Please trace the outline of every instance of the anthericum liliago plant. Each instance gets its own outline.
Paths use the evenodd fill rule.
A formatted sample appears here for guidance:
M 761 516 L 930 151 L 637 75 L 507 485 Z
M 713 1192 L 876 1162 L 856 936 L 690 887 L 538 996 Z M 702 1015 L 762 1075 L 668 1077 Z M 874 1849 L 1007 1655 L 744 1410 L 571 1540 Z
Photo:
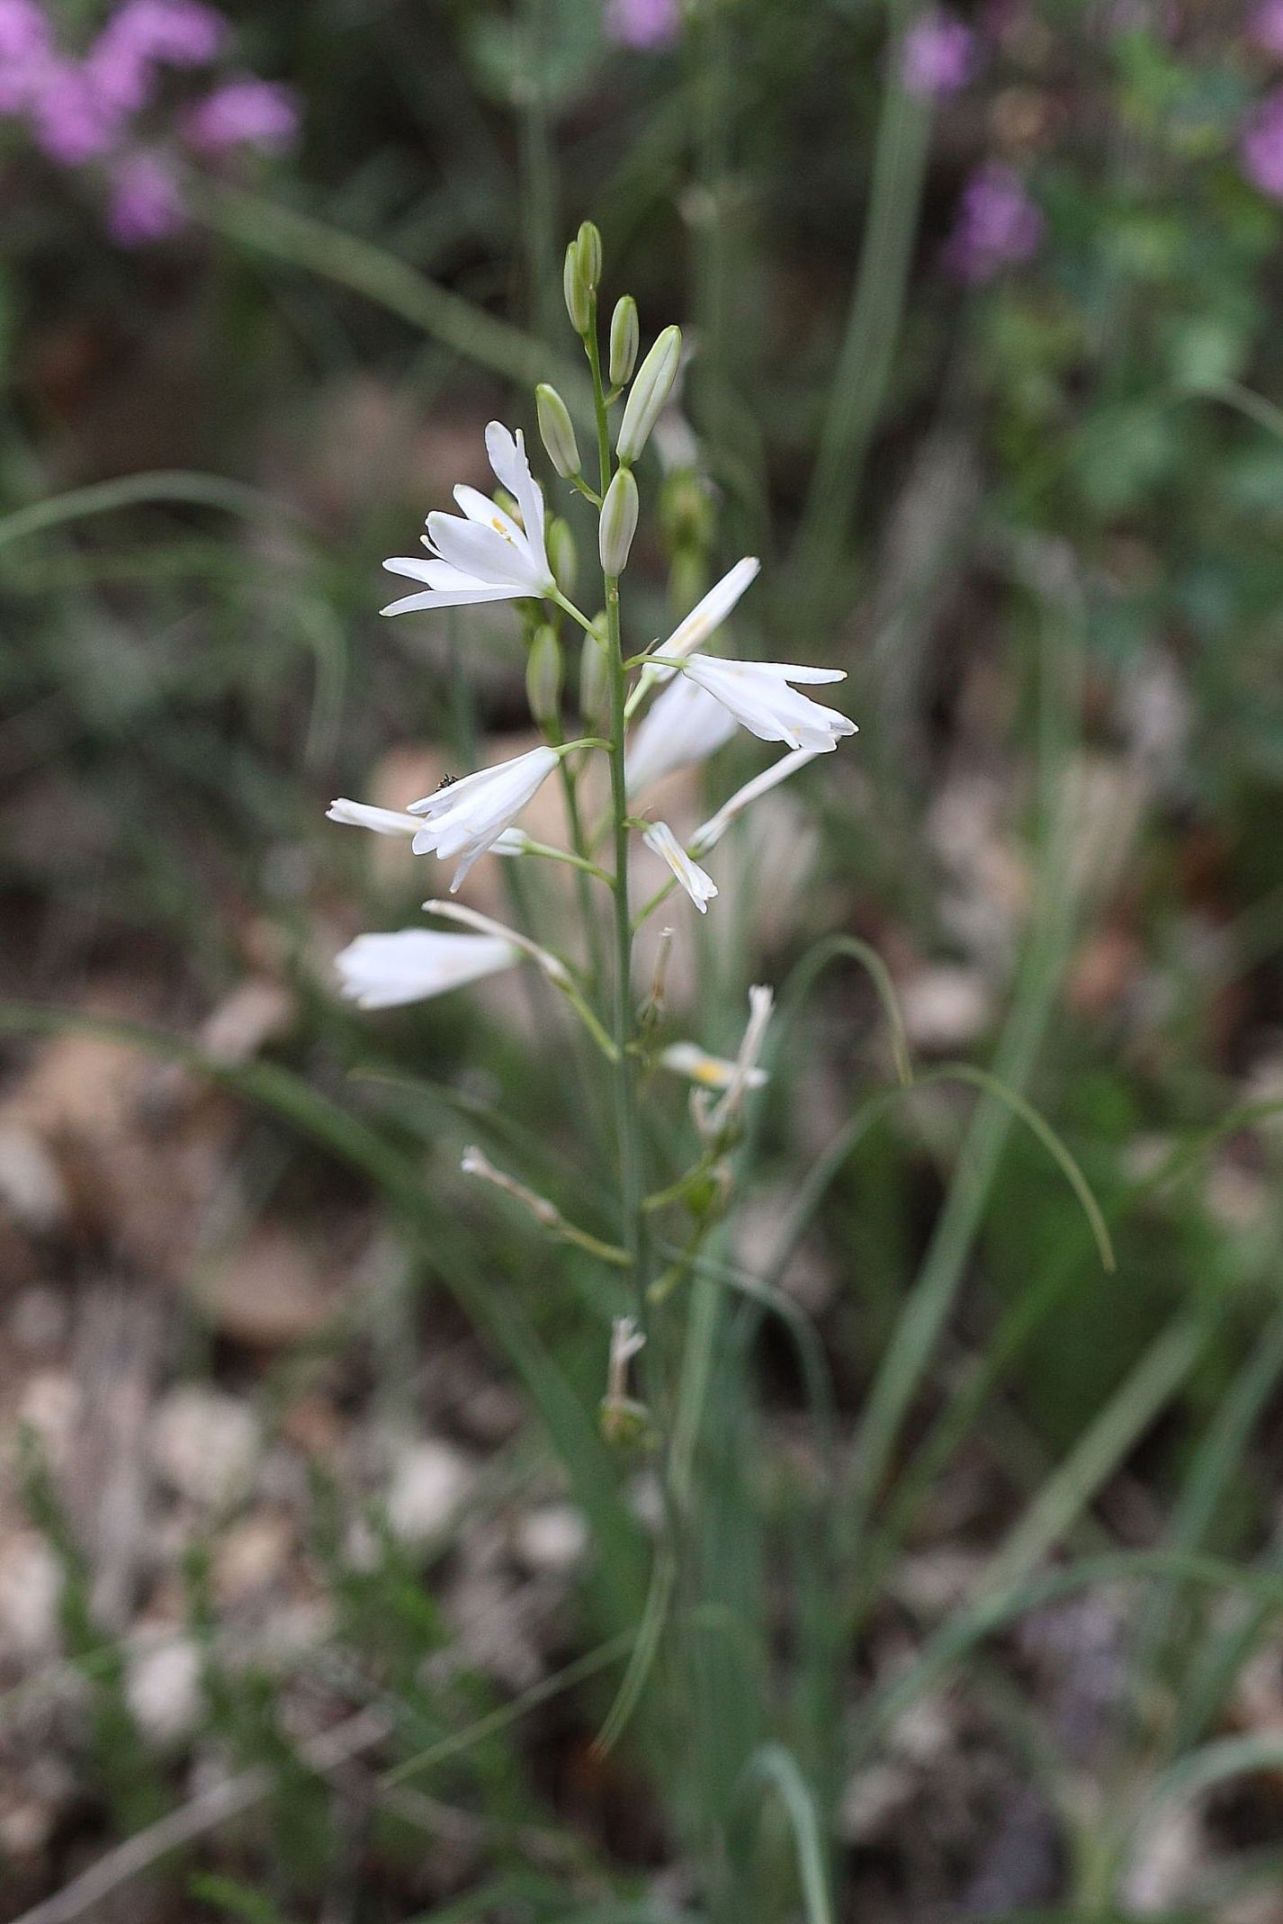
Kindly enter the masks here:
M 637 304 L 625 295 L 612 312 L 604 367 L 597 312 L 603 250 L 597 229 L 587 222 L 567 250 L 564 282 L 567 312 L 587 356 L 595 427 L 595 476 L 585 476 L 570 411 L 551 385 L 536 389 L 537 420 L 545 451 L 558 476 L 597 510 L 603 612 L 592 620 L 572 601 L 555 560 L 564 525 L 551 522 L 520 431 L 492 421 L 484 439 L 499 491 L 491 498 L 463 484 L 453 490 L 458 513 L 430 512 L 421 556 L 390 558 L 384 567 L 414 586 L 382 611 L 390 617 L 511 599 L 525 624 L 528 694 L 543 745 L 406 802 L 403 812 L 336 799 L 330 819 L 409 840 L 412 852 L 452 864 L 451 897 L 482 856 L 557 860 L 579 871 L 581 909 L 594 920 L 594 889 L 613 928 L 614 957 L 605 981 L 521 934 L 452 900 L 430 899 L 423 906 L 440 926 L 358 936 L 336 959 L 344 994 L 373 1010 L 433 997 L 502 970 L 532 964 L 565 999 L 611 1067 L 616 1122 L 620 1242 L 604 1243 L 472 1147 L 463 1158 L 464 1173 L 499 1187 L 529 1211 L 545 1232 L 585 1249 L 628 1279 L 631 1313 L 614 1319 L 600 1419 L 610 1441 L 665 1440 L 668 1416 L 656 1378 L 647 1378 L 648 1402 L 630 1392 L 630 1365 L 731 1199 L 730 1152 L 742 1134 L 747 1101 L 767 1077 L 758 1062 L 772 1011 L 772 990 L 754 986 L 737 1055 L 721 1060 L 690 1040 L 663 1041 L 663 966 L 639 1001 L 633 942 L 642 923 L 678 888 L 702 916 L 718 901 L 715 852 L 730 824 L 761 795 L 856 731 L 854 722 L 801 690 L 845 679 L 842 670 L 715 654 L 717 632 L 759 573 L 756 558 L 739 560 L 664 640 L 632 653 L 623 640 L 621 589 L 640 514 L 636 466 L 673 391 L 681 354 L 680 329 L 665 327 L 641 363 Z M 741 728 L 785 751 L 684 840 L 645 810 L 646 795 L 663 776 L 713 757 Z M 689 1079 L 699 1150 L 690 1169 L 653 1171 L 646 1164 L 640 1106 L 642 1073 L 656 1065 Z M 599 732 L 565 736 L 561 626 L 567 620 L 584 633 L 581 712 L 608 715 Z M 555 770 L 564 788 L 572 847 L 533 842 L 518 819 Z M 585 826 L 579 783 L 592 756 L 609 760 L 609 815 L 600 835 Z M 669 1206 L 685 1208 L 692 1224 L 682 1254 L 660 1266 L 650 1222 Z M 630 845 L 637 835 L 654 859 L 657 885 L 640 908 L 630 899 Z M 596 956 L 602 945 L 588 929 L 585 952 Z M 660 1583 L 671 1580 L 672 1558 L 659 1563 Z

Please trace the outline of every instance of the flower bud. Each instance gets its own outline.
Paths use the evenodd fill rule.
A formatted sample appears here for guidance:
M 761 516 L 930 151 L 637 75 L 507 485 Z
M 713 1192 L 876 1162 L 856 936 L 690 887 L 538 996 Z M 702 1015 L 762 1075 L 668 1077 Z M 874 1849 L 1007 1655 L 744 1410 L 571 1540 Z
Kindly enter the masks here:
M 563 671 L 561 647 L 554 629 L 546 622 L 536 630 L 528 652 L 526 670 L 526 686 L 531 714 L 537 725 L 545 731 L 559 720 Z
M 639 516 L 639 496 L 636 482 L 629 468 L 624 467 L 618 469 L 609 486 L 602 506 L 599 525 L 599 553 L 604 574 L 610 578 L 619 577 L 626 567 Z
M 609 711 L 610 695 L 607 648 L 603 640 L 595 633 L 586 633 L 584 639 L 580 663 L 579 696 L 580 714 L 585 724 L 591 727 L 603 719 Z
M 556 585 L 565 596 L 573 595 L 577 576 L 578 557 L 574 538 L 569 524 L 562 517 L 553 517 L 548 523 L 546 537 L 549 560 Z
M 678 369 L 682 340 L 680 328 L 674 325 L 663 330 L 639 369 L 628 396 L 619 432 L 616 449 L 620 462 L 629 466 L 639 457 L 672 390 Z
M 567 246 L 563 274 L 563 288 L 566 307 L 572 326 L 579 335 L 586 336 L 591 322 L 591 300 L 589 287 L 583 271 L 579 245 L 575 240 Z
M 622 388 L 631 379 L 636 363 L 640 342 L 639 321 L 637 305 L 632 295 L 624 295 L 616 304 L 610 325 L 608 374 L 611 385 Z
M 580 460 L 573 423 L 563 400 L 551 385 L 543 383 L 536 387 L 537 418 L 543 444 L 557 473 L 564 478 L 579 474 Z
M 578 230 L 577 241 L 583 278 L 590 291 L 595 292 L 600 282 L 603 264 L 603 247 L 601 234 L 596 225 L 590 221 L 584 221 Z

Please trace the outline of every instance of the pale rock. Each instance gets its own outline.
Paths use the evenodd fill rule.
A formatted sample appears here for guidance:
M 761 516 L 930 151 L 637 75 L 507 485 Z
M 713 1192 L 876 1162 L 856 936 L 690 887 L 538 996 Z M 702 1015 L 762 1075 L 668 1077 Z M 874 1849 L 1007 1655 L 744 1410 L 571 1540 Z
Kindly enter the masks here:
M 195 1727 L 201 1710 L 200 1655 L 196 1642 L 185 1636 L 173 1636 L 136 1652 L 128 1665 L 125 1686 L 127 1703 L 143 1733 L 160 1746 L 175 1744 Z
M 412 1545 L 425 1544 L 445 1529 L 474 1481 L 470 1460 L 452 1446 L 438 1440 L 427 1440 L 402 1446 L 394 1460 L 386 1501 L 388 1524 L 399 1541 Z
M 521 1561 L 533 1572 L 565 1574 L 582 1561 L 588 1546 L 588 1529 L 583 1513 L 570 1503 L 549 1504 L 523 1515 L 518 1522 L 514 1534 L 514 1548 Z
M 192 1384 L 171 1389 L 154 1414 L 150 1437 L 151 1456 L 158 1475 L 170 1488 L 196 1505 L 216 1507 L 232 1503 L 247 1492 L 252 1482 L 260 1444 L 259 1424 L 246 1402 L 207 1386 Z

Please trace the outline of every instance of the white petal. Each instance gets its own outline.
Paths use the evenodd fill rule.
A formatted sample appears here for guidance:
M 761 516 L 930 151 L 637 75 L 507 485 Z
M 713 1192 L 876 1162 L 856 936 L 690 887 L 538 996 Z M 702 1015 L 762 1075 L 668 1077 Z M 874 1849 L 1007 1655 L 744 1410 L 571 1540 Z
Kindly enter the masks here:
M 516 584 L 529 594 L 539 594 L 549 583 L 547 572 L 536 566 L 525 538 L 511 538 L 494 527 L 435 511 L 428 518 L 429 536 L 440 557 L 451 566 L 479 581 L 491 584 Z
M 735 733 L 736 721 L 726 708 L 690 679 L 683 675 L 662 692 L 626 746 L 627 792 L 633 796 L 673 771 L 705 759 L 719 749 Z
M 511 541 L 524 542 L 525 538 L 517 522 L 497 503 L 476 489 L 461 483 L 452 490 L 456 502 L 468 520 L 494 529 Z
M 544 508 L 542 493 L 532 476 L 525 450 L 524 437 L 519 430 L 515 436 L 500 422 L 491 422 L 486 429 L 486 447 L 491 466 L 501 484 L 518 504 L 533 560 L 539 565 L 545 578 L 549 576 L 545 543 Z
M 385 1008 L 427 999 L 515 964 L 520 958 L 516 945 L 493 935 L 467 936 L 416 929 L 383 934 L 361 934 L 334 959 L 345 996 L 367 1009 Z
M 702 857 L 714 848 L 740 813 L 755 800 L 828 749 L 805 748 L 800 750 L 792 750 L 735 792 L 721 808 L 694 832 L 689 844 L 692 853 Z M 830 742 L 829 749 L 836 749 L 836 742 Z
M 539 965 L 550 980 L 562 988 L 570 984 L 569 972 L 559 958 L 542 948 L 527 937 L 509 929 L 478 911 L 456 902 L 433 899 L 422 904 L 425 911 L 496 937 L 516 947 Z
M 416 854 L 431 850 L 444 859 L 462 858 L 450 888 L 455 892 L 476 860 L 487 851 L 527 804 L 560 759 L 552 748 L 543 746 L 465 777 L 410 805 L 410 814 L 421 818 L 412 847 Z
M 688 856 L 666 823 L 656 822 L 644 831 L 643 839 L 648 848 L 666 863 L 677 880 L 701 913 L 706 913 L 707 902 L 718 894 L 717 888 L 710 877 Z
M 705 595 L 686 616 L 657 652 L 682 658 L 698 649 L 726 619 L 760 571 L 760 560 L 747 556 L 734 565 Z M 660 668 L 655 671 L 657 678 L 667 679 L 673 671 Z
M 685 1076 L 704 1088 L 721 1091 L 730 1086 L 737 1073 L 737 1061 L 712 1056 L 692 1042 L 680 1042 L 665 1047 L 659 1058 L 661 1065 L 673 1072 Z M 747 1086 L 756 1088 L 764 1085 L 769 1079 L 766 1071 L 755 1067 L 747 1072 Z
M 384 835 L 415 836 L 420 825 L 416 818 L 408 814 L 350 800 L 346 798 L 339 798 L 332 802 L 327 812 L 327 819 L 346 825 L 362 827 Z
M 530 590 L 515 586 L 471 586 L 448 590 L 429 590 L 399 599 L 379 610 L 382 616 L 394 616 L 403 613 L 516 599 L 528 594 Z
M 822 706 L 788 686 L 789 678 L 830 681 L 843 678 L 843 671 L 797 668 L 791 664 L 734 661 L 695 654 L 684 663 L 684 672 L 728 708 L 740 723 L 762 739 L 784 741 L 793 749 L 825 750 L 834 746 L 838 738 L 856 733 L 855 724 L 839 712 Z

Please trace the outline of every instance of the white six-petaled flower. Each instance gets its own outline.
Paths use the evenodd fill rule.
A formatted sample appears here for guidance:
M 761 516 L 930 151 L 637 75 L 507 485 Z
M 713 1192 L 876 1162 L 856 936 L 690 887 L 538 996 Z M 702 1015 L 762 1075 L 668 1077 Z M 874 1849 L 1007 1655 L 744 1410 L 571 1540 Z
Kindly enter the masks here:
M 386 615 L 467 604 L 550 594 L 555 587 L 545 544 L 545 518 L 542 494 L 531 473 L 521 432 L 514 435 L 499 422 L 491 422 L 486 431 L 486 451 L 497 480 L 518 505 L 520 522 L 496 502 L 471 487 L 458 485 L 453 492 L 462 516 L 433 512 L 427 517 L 429 560 L 399 556 L 384 561 L 385 570 L 425 584 L 423 590 L 399 599 L 381 610 Z
M 388 1008 L 431 998 L 515 965 L 521 958 L 521 950 L 511 942 L 492 935 L 465 935 L 418 929 L 360 935 L 334 959 L 344 995 L 364 1009 Z
M 724 706 L 683 675 L 662 691 L 636 730 L 626 748 L 626 777 L 629 796 L 636 795 L 668 774 L 694 763 L 700 762 L 718 750 L 735 732 L 736 720 Z
M 760 561 L 754 557 L 745 557 L 733 566 L 699 601 L 656 652 L 672 660 L 683 659 L 703 644 L 727 618 L 760 571 Z M 648 664 L 643 667 L 638 684 L 630 701 L 629 713 L 633 712 L 651 685 L 668 681 L 676 671 L 671 665 Z
M 719 893 L 711 877 L 690 858 L 666 823 L 656 822 L 644 830 L 643 838 L 647 847 L 664 861 L 701 914 L 707 913 L 707 902 Z
M 420 819 L 413 843 L 414 854 L 431 850 L 444 860 L 461 858 L 450 889 L 456 892 L 475 861 L 498 841 L 521 810 L 525 808 L 558 761 L 558 751 L 542 746 L 464 777 L 409 805 L 408 813 Z
M 703 1089 L 719 1092 L 728 1089 L 739 1072 L 737 1061 L 713 1056 L 693 1042 L 685 1041 L 672 1044 L 663 1049 L 659 1057 L 660 1064 L 672 1072 L 684 1076 Z M 769 1078 L 767 1071 L 751 1065 L 744 1076 L 744 1087 L 755 1089 L 765 1085 Z
M 834 749 L 839 738 L 857 733 L 855 724 L 839 712 L 826 707 L 797 692 L 789 683 L 818 684 L 845 680 L 845 671 L 794 664 L 723 659 L 695 653 L 683 661 L 682 670 L 688 677 L 726 707 L 738 722 L 761 739 L 784 741 L 793 750 L 808 749 L 823 752 Z

